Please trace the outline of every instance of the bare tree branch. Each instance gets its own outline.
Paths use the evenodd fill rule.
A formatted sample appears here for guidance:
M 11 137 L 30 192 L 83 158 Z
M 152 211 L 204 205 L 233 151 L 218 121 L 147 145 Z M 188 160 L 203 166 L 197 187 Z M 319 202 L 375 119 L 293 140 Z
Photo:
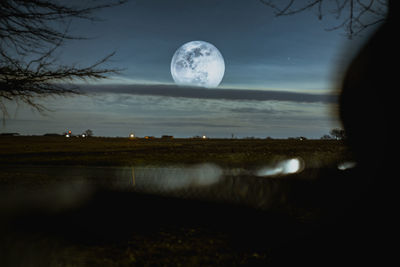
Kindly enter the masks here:
M 119 70 L 100 67 L 114 55 L 113 53 L 86 67 L 80 67 L 73 65 L 66 65 L 58 63 L 54 55 L 55 51 L 61 47 L 66 40 L 79 39 L 84 37 L 69 35 L 69 26 L 72 19 L 97 20 L 92 14 L 96 11 L 104 8 L 108 8 L 125 3 L 128 0 L 105 0 L 107 2 L 84 7 L 69 6 L 67 1 L 41 0 L 0 0 L 0 111 L 3 115 L 3 120 L 8 114 L 4 101 L 22 101 L 40 112 L 46 110 L 44 106 L 36 103 L 35 99 L 39 97 L 76 94 L 81 93 L 77 87 L 64 85 L 77 80 L 105 79 L 111 74 L 116 74 Z
M 335 15 L 336 20 L 343 19 L 339 24 L 327 29 L 329 31 L 341 29 L 344 29 L 347 36 L 350 39 L 364 31 L 364 30 L 385 20 L 387 14 L 388 0 L 314 0 L 310 1 L 294 0 L 281 1 L 275 0 L 259 0 L 264 4 L 272 8 L 276 16 L 284 16 L 293 15 L 308 10 L 316 9 L 318 14 L 318 18 L 321 19 L 326 15 Z

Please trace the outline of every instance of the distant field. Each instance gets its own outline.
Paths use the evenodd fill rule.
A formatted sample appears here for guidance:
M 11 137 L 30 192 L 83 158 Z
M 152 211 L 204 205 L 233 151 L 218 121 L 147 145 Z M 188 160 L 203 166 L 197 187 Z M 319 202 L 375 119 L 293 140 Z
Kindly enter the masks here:
M 253 139 L 249 140 L 243 139 L 209 139 L 205 140 L 195 139 L 177 139 L 169 140 L 155 139 L 151 140 L 120 138 L 101 138 L 97 137 L 87 138 L 43 137 L 0 137 L 0 165 L 20 164 L 47 165 L 120 166 L 143 165 L 188 164 L 210 162 L 223 166 L 248 167 L 262 165 L 269 161 L 293 157 L 301 157 L 308 166 L 329 164 L 338 160 L 344 160 L 352 158 L 343 141 L 329 140 L 271 140 Z

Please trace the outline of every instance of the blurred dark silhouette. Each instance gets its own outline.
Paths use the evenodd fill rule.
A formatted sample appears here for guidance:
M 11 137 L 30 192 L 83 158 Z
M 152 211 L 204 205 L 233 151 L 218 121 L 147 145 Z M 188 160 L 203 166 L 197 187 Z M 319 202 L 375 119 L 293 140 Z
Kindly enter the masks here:
M 359 239 L 357 243 L 361 245 L 359 252 L 364 249 L 363 253 L 371 255 L 362 259 L 366 262 L 374 260 L 378 263 L 389 262 L 394 258 L 391 249 L 390 239 L 394 232 L 394 223 L 395 197 L 398 193 L 393 191 L 395 187 L 394 178 L 397 164 L 392 148 L 395 141 L 395 122 L 393 110 L 394 90 L 398 81 L 394 72 L 395 66 L 389 60 L 397 58 L 398 48 L 394 34 L 397 30 L 395 26 L 398 19 L 398 7 L 399 1 L 390 0 L 387 18 L 383 24 L 369 39 L 356 55 L 350 64 L 343 80 L 340 98 L 340 116 L 345 129 L 349 144 L 355 155 L 357 162 L 357 167 L 351 178 L 368 184 L 368 188 L 362 193 L 359 204 L 359 213 L 354 216 L 354 226 L 357 231 L 355 237 Z
M 360 163 L 367 166 L 371 169 L 376 168 L 381 168 L 384 160 L 388 157 L 387 152 L 389 129 L 393 127 L 389 120 L 391 114 L 390 110 L 391 106 L 389 101 L 394 96 L 393 88 L 396 84 L 393 70 L 394 66 L 390 61 L 397 53 L 395 46 L 395 35 L 396 29 L 394 28 L 395 18 L 393 13 L 397 12 L 397 5 L 399 4 L 394 1 L 389 1 L 389 11 L 387 20 L 370 38 L 354 58 L 348 68 L 343 81 L 340 99 L 340 117 L 345 128 L 350 144 L 355 152 Z M 372 135 L 375 141 L 372 141 L 370 135 L 365 134 L 371 132 L 372 127 L 374 129 Z
M 379 22 L 383 22 L 354 56 L 347 68 L 341 84 L 339 101 L 341 118 L 346 136 L 346 141 L 356 160 L 356 167 L 341 173 L 337 173 L 324 169 L 320 170 L 319 181 L 314 189 L 305 186 L 304 195 L 308 190 L 317 197 L 311 197 L 312 202 L 318 201 L 323 209 L 327 212 L 322 220 L 321 228 L 312 235 L 287 246 L 277 254 L 281 254 L 273 262 L 279 265 L 302 263 L 321 266 L 332 264 L 336 266 L 353 264 L 362 265 L 366 264 L 386 266 L 395 259 L 393 244 L 390 240 L 396 232 L 394 212 L 397 208 L 397 192 L 394 192 L 396 171 L 396 159 L 392 150 L 395 140 L 395 115 L 393 111 L 394 89 L 398 81 L 394 73 L 395 65 L 389 60 L 397 58 L 398 50 L 395 39 L 399 1 L 380 2 L 388 5 L 388 15 Z M 292 5 L 297 1 L 289 1 L 288 5 L 279 10 L 278 15 L 290 15 L 310 8 L 321 7 L 323 1 L 311 1 L 302 8 L 294 9 Z M 357 32 L 347 27 L 348 37 L 353 37 Z M 363 3 L 360 1 L 345 1 L 352 4 Z
M 390 0 L 389 5 L 389 11 L 384 23 L 375 31 L 354 57 L 348 67 L 343 79 L 339 102 L 340 106 L 340 116 L 346 135 L 346 141 L 354 154 L 357 166 L 353 169 L 346 172 L 341 176 L 333 176 L 327 186 L 328 197 L 346 199 L 344 192 L 351 188 L 352 201 L 346 201 L 342 208 L 342 213 L 334 223 L 326 222 L 326 226 L 315 240 L 318 245 L 312 247 L 319 247 L 318 252 L 321 258 L 331 258 L 334 263 L 386 265 L 394 259 L 393 249 L 390 241 L 395 232 L 394 221 L 394 213 L 397 193 L 392 191 L 395 186 L 394 177 L 397 170 L 394 155 L 390 149 L 393 145 L 395 129 L 393 107 L 391 101 L 395 96 L 393 90 L 397 81 L 394 71 L 394 65 L 390 63 L 390 59 L 396 58 L 398 48 L 395 44 L 395 28 L 397 17 L 399 1 Z M 333 185 L 341 182 L 343 188 L 337 188 Z M 337 203 L 331 203 L 332 207 Z

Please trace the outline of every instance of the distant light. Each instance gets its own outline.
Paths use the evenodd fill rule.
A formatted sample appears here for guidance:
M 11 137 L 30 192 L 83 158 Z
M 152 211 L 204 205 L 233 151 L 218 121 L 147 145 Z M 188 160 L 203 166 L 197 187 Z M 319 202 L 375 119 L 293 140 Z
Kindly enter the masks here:
M 84 134 L 82 134 L 82 137 L 85 138 L 87 136 Z
M 134 138 L 135 136 L 132 132 L 129 136 L 130 138 Z
M 69 138 L 71 136 L 68 134 L 66 134 L 65 137 Z
M 203 139 L 207 139 L 206 135 L 203 135 L 202 137 Z

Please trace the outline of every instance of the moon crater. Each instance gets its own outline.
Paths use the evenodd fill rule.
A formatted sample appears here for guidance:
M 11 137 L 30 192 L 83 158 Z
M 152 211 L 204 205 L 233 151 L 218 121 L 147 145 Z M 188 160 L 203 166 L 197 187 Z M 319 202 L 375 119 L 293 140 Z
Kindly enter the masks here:
M 218 86 L 222 80 L 225 70 L 225 65 L 223 57 L 217 48 L 212 44 L 202 41 L 191 41 L 178 48 L 173 57 L 171 63 L 171 74 L 176 84 L 181 85 L 197 86 L 201 87 L 214 88 Z

